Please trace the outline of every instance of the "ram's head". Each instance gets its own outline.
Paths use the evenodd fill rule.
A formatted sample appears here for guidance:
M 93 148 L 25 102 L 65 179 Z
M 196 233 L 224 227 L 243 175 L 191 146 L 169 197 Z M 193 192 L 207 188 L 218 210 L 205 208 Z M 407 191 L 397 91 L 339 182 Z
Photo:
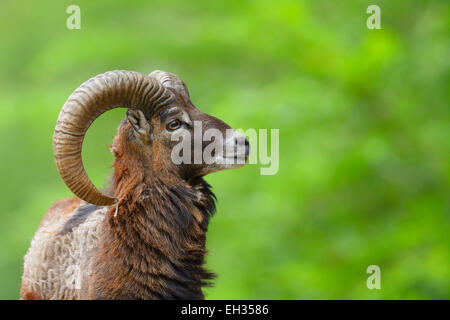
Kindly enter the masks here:
M 192 104 L 186 85 L 178 76 L 167 72 L 155 71 L 148 75 L 127 71 L 112 71 L 94 77 L 82 84 L 68 99 L 61 110 L 54 133 L 53 145 L 56 164 L 61 177 L 74 194 L 85 201 L 98 205 L 111 205 L 117 200 L 98 191 L 87 175 L 83 166 L 81 156 L 81 148 L 86 131 L 95 119 L 108 110 L 119 107 L 128 108 L 126 118 L 118 129 L 121 142 L 126 144 L 135 151 L 134 156 L 139 157 L 155 170 L 169 170 L 186 180 L 220 170 L 242 166 L 246 162 L 249 152 L 249 145 L 247 139 L 221 120 L 202 112 Z M 118 156 L 115 145 L 116 140 L 111 150 Z

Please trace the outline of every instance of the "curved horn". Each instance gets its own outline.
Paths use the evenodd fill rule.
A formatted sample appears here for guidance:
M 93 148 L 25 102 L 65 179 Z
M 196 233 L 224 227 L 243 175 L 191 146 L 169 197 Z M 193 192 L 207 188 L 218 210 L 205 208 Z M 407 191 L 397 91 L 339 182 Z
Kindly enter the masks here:
M 63 106 L 58 118 L 53 137 L 53 148 L 56 165 L 59 173 L 64 182 L 73 193 L 82 200 L 97 205 L 111 205 L 115 203 L 116 199 L 107 196 L 98 191 L 89 178 L 83 166 L 81 153 L 82 145 L 86 131 L 95 119 L 108 110 L 119 107 L 145 110 L 149 108 L 156 108 L 166 104 L 172 94 L 154 78 L 133 71 L 110 71 L 96 76 L 85 82 L 74 91 Z
M 187 87 L 182 79 L 176 75 L 171 73 L 159 70 L 155 70 L 148 75 L 156 79 L 166 87 L 175 89 L 178 92 L 183 95 L 187 98 L 190 99 L 189 93 Z

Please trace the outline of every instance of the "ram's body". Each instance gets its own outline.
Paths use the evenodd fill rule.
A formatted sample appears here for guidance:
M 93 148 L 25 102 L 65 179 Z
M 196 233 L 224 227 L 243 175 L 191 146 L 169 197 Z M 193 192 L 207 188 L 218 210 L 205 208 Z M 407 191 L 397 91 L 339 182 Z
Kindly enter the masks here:
M 126 71 L 113 71 L 93 78 L 83 84 L 69 97 L 60 114 L 54 133 L 54 151 L 57 168 L 65 183 L 79 197 L 58 202 L 45 215 L 33 239 L 25 259 L 21 295 L 22 299 L 203 299 L 202 287 L 214 276 L 204 269 L 205 243 L 209 219 L 215 210 L 214 196 L 202 176 L 219 170 L 241 167 L 249 154 L 248 141 L 222 121 L 198 110 L 191 102 L 184 82 L 173 74 L 155 70 L 150 76 Z M 127 116 L 121 124 L 111 147 L 114 158 L 112 179 L 107 194 L 100 193 L 88 178 L 81 161 L 81 147 L 87 128 L 101 113 L 118 106 L 128 106 Z M 177 142 L 172 138 L 177 135 L 194 145 L 206 146 L 194 132 L 194 123 L 201 123 L 203 131 L 213 128 L 224 136 L 227 130 L 234 132 L 231 137 L 214 139 L 220 142 L 220 148 L 214 151 L 216 161 L 196 163 L 190 161 L 179 163 L 173 160 L 172 151 Z M 244 161 L 234 162 L 238 157 Z M 223 155 L 223 147 L 228 153 Z

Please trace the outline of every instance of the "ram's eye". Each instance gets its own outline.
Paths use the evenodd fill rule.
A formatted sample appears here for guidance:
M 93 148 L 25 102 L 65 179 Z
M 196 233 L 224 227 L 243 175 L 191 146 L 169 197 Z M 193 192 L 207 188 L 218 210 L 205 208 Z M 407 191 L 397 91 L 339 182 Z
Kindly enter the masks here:
M 166 130 L 173 131 L 181 127 L 181 122 L 178 120 L 172 120 L 172 121 L 168 123 L 166 128 L 168 129 Z

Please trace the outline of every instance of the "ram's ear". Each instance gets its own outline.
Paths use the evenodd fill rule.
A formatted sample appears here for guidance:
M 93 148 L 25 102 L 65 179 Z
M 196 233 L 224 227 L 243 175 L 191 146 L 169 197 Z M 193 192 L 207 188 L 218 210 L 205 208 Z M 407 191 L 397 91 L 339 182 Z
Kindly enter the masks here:
M 128 122 L 130 123 L 133 129 L 135 135 L 140 141 L 144 143 L 148 142 L 152 140 L 152 129 L 150 124 L 147 120 L 144 114 L 141 110 L 135 109 L 128 109 L 126 114 Z

